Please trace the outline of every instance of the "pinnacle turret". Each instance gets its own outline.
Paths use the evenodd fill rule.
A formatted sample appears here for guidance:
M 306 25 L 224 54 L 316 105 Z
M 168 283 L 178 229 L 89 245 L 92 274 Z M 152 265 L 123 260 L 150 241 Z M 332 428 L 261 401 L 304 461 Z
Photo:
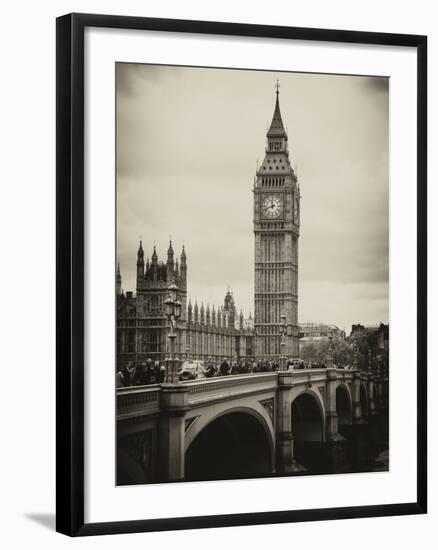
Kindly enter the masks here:
M 137 280 L 142 277 L 143 277 L 144 273 L 144 253 L 142 245 L 142 240 L 140 240 L 137 255 Z
M 172 245 L 172 241 L 170 240 L 168 251 L 167 253 L 168 257 L 168 263 L 170 259 L 172 261 L 173 261 L 174 255 L 174 251 Z

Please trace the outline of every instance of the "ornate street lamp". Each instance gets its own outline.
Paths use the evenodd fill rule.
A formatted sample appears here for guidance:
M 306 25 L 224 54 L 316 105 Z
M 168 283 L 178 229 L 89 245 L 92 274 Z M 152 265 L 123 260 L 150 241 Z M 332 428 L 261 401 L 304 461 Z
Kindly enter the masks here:
M 372 370 L 372 354 L 370 346 L 368 349 L 368 370 L 371 374 Z
M 280 321 L 279 327 L 281 338 L 280 344 L 281 352 L 281 356 L 280 361 L 282 370 L 286 370 L 286 365 L 285 346 L 286 344 L 285 337 L 287 333 L 287 328 L 286 317 L 283 313 L 280 317 Z
M 333 351 L 332 343 L 333 337 L 331 328 L 329 328 L 328 333 L 329 346 L 328 349 L 326 361 L 327 364 L 327 368 L 334 368 L 334 364 Z
M 354 351 L 353 366 L 354 370 L 357 370 L 358 368 L 358 345 L 356 341 L 354 341 L 353 344 L 353 353 Z
M 177 371 L 178 369 L 179 360 L 176 356 L 175 348 L 177 321 L 181 315 L 182 308 L 182 304 L 177 298 L 178 287 L 174 284 L 171 284 L 168 288 L 168 296 L 164 303 L 165 307 L 165 314 L 169 322 L 170 328 L 168 336 L 169 340 L 169 356 L 167 360 L 166 377 L 166 383 L 174 384 L 179 382 Z

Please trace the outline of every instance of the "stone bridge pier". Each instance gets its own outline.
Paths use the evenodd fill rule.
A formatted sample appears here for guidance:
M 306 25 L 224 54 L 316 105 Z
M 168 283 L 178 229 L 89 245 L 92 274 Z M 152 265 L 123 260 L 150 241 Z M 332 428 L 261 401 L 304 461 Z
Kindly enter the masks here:
M 117 483 L 121 485 L 167 481 L 222 479 L 288 474 L 357 471 L 359 461 L 372 455 L 370 443 L 384 444 L 384 433 L 374 429 L 386 414 L 383 385 L 385 381 L 369 373 L 336 369 L 310 369 L 283 372 L 221 377 L 178 384 L 167 384 L 119 389 L 117 393 Z

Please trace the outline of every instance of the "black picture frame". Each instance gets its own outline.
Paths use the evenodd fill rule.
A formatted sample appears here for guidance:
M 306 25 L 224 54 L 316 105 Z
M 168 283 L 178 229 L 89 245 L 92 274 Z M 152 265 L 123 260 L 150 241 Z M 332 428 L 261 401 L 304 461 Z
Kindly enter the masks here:
M 426 171 L 427 161 L 427 37 L 423 36 L 215 22 L 85 14 L 73 14 L 58 17 L 56 50 L 57 62 L 57 98 L 56 105 L 57 127 L 56 175 L 57 179 L 57 402 L 57 419 L 56 530 L 70 536 L 76 536 L 252 525 L 427 513 L 427 507 L 427 301 L 427 207 Z M 254 37 L 411 47 L 417 50 L 417 285 L 417 406 L 418 410 L 417 459 L 417 498 L 415 502 L 396 504 L 269 512 L 95 523 L 84 523 L 84 41 L 85 27 L 98 27 Z

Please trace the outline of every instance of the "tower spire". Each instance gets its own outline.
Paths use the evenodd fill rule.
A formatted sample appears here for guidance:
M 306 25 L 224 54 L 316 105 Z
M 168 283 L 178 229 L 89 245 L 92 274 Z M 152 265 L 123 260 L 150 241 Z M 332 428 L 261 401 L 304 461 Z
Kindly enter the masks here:
M 139 257 L 143 257 L 144 255 L 144 253 L 142 245 L 142 240 L 140 239 L 139 243 L 138 256 Z
M 180 259 L 180 283 L 183 288 L 186 289 L 187 281 L 187 258 L 184 245 L 183 245 L 181 254 Z
M 280 86 L 278 78 L 275 86 L 276 90 L 276 99 L 274 112 L 270 127 L 267 133 L 267 138 L 285 138 L 287 141 L 287 135 L 282 119 L 280 110 L 279 99 L 279 90 Z
M 168 282 L 174 282 L 174 275 L 175 277 L 174 268 L 174 253 L 172 245 L 172 241 L 170 239 L 167 255 L 167 276 Z
M 153 253 L 151 259 L 152 257 L 152 262 L 153 264 L 157 264 L 158 256 L 157 258 L 156 248 L 155 244 L 153 248 Z
M 142 245 L 142 241 L 140 238 L 139 245 L 139 246 L 137 254 L 137 283 L 139 279 L 139 278 L 143 277 L 144 273 L 144 253 Z

